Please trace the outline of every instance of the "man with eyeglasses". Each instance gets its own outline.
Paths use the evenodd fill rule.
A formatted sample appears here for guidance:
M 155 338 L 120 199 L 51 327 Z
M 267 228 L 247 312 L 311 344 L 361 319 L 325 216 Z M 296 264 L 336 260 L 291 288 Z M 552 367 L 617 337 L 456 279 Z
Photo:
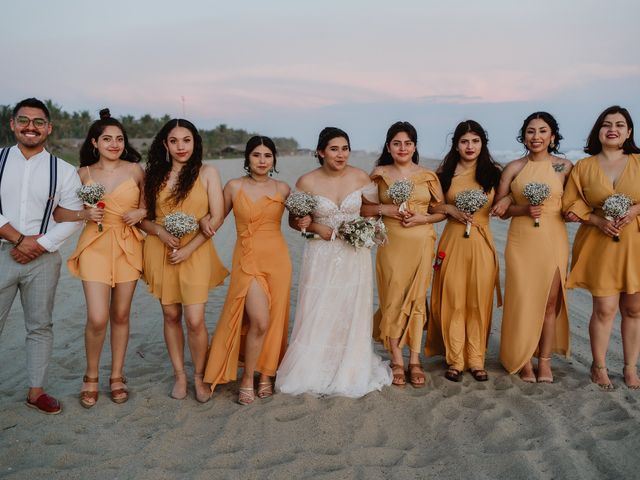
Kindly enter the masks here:
M 75 193 L 81 183 L 74 167 L 47 152 L 45 144 L 52 130 L 49 111 L 44 103 L 34 97 L 20 101 L 14 108 L 10 125 L 18 145 L 0 149 L 0 334 L 3 328 L 16 295 L 19 289 L 23 307 L 26 335 L 27 374 L 30 386 L 26 401 L 26 405 L 48 415 L 61 412 L 60 402 L 44 392 L 53 342 L 52 317 L 54 298 L 60 271 L 61 259 L 58 250 L 62 243 L 80 227 L 79 223 L 55 223 L 51 214 L 57 205 L 74 210 L 83 209 L 82 203 Z

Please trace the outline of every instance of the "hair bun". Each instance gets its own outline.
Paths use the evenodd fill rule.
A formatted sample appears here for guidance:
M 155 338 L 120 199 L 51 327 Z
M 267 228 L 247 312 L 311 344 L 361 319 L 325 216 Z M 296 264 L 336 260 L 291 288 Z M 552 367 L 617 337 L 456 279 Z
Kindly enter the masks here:
M 110 110 L 107 108 L 103 108 L 105 109 L 100 110 L 99 115 L 100 119 L 102 120 L 106 119 L 111 118 Z

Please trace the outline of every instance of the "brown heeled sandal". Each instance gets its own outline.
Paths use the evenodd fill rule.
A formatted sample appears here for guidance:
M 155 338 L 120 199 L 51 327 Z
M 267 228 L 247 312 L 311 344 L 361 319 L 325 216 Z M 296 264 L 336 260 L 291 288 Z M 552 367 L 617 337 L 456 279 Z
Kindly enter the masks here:
M 87 409 L 91 408 L 96 405 L 98 398 L 99 393 L 98 390 L 81 390 L 79 399 L 80 403 L 83 407 Z M 92 378 L 85 375 L 83 378 L 83 383 L 99 384 L 99 377 Z
M 129 393 L 126 387 L 127 379 L 123 376 L 119 376 L 121 377 L 110 378 L 110 386 L 111 390 L 110 394 L 112 402 L 119 404 L 125 403 L 129 397 Z M 120 383 L 124 386 L 117 388 L 113 388 L 113 383 Z
M 404 387 L 406 384 L 406 378 L 405 371 L 403 366 L 399 364 L 395 364 L 391 363 L 390 366 L 393 376 L 392 385 L 399 387 Z M 399 369 L 399 373 L 397 373 Z
M 422 388 L 426 386 L 426 378 L 424 370 L 420 363 L 414 364 L 409 363 L 408 367 L 409 383 L 415 388 Z

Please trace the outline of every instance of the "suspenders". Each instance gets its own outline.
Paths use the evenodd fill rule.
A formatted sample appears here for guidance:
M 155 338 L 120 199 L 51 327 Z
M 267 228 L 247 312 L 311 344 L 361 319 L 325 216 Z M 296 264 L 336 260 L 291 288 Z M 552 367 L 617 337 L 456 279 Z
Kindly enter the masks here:
M 42 234 L 46 233 L 52 212 L 53 211 L 54 201 L 57 185 L 57 158 L 50 153 L 49 162 L 49 186 L 48 193 L 49 193 L 39 233 Z M 1 183 L 10 148 L 12 147 L 7 147 L 0 150 L 0 185 Z M 2 209 L 1 196 L 0 199 L 0 214 L 2 214 Z

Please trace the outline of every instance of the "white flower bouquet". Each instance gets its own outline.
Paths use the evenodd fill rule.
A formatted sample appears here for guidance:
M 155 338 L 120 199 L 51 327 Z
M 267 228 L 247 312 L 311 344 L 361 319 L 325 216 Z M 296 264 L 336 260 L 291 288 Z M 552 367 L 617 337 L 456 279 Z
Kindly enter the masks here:
M 356 248 L 371 248 L 375 245 L 381 245 L 385 243 L 386 239 L 386 228 L 383 222 L 379 219 L 360 217 L 350 221 L 343 222 L 338 229 L 338 235 L 348 243 Z
M 400 213 L 404 213 L 407 209 L 407 203 L 411 196 L 413 192 L 414 188 L 414 184 L 410 181 L 405 179 L 393 182 L 389 187 L 386 193 L 393 202 L 394 204 L 399 206 Z
M 603 201 L 602 209 L 606 219 L 610 221 L 617 220 L 626 214 L 629 209 L 634 203 L 630 197 L 624 194 L 617 193 L 609 196 Z M 614 235 L 612 240 L 619 242 L 620 240 L 619 235 Z
M 477 211 L 484 207 L 488 201 L 488 196 L 481 190 L 473 189 L 470 189 L 459 192 L 455 197 L 455 205 L 457 209 L 464 213 L 473 215 Z M 464 236 L 464 238 L 470 238 L 471 223 L 467 221 Z
M 285 206 L 291 214 L 297 217 L 303 217 L 311 214 L 317 206 L 317 199 L 312 195 L 308 193 L 300 191 L 295 191 L 290 194 L 285 202 Z M 306 236 L 306 229 L 302 228 L 301 236 Z
M 550 188 L 548 184 L 535 182 L 530 182 L 525 185 L 523 189 L 523 195 L 529 202 L 533 206 L 537 206 L 542 205 L 545 200 L 550 196 Z M 536 218 L 534 222 L 534 227 L 539 227 L 539 218 Z
M 181 238 L 200 229 L 199 225 L 195 217 L 192 215 L 177 211 L 169 214 L 165 217 L 164 224 L 164 228 L 172 235 L 178 238 Z
M 91 184 L 83 185 L 76 190 L 76 195 L 83 203 L 83 204 L 92 208 L 97 208 L 104 209 L 106 205 L 102 200 L 106 192 L 106 189 L 104 185 L 97 183 L 93 183 Z M 103 226 L 101 222 L 98 222 L 98 231 L 103 232 Z

